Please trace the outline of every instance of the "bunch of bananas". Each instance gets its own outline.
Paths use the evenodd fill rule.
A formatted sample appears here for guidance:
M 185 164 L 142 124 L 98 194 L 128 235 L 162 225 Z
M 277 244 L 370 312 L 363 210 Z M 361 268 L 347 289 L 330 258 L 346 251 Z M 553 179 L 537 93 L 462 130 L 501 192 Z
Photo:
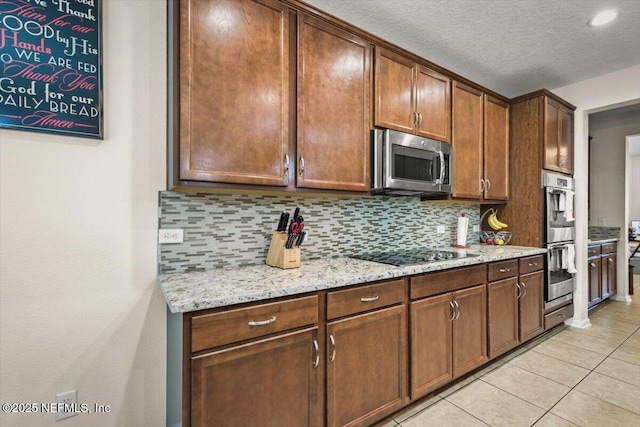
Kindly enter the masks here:
M 493 211 L 487 218 L 487 222 L 492 229 L 497 231 L 508 227 L 508 225 L 502 222 L 497 219 L 497 211 Z

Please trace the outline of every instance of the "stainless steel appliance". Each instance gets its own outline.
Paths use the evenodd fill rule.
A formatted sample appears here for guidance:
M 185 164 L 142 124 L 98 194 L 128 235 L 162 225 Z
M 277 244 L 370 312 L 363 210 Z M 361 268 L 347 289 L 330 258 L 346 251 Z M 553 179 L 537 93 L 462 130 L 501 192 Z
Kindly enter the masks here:
M 547 251 L 546 276 L 545 283 L 545 310 L 552 308 L 572 300 L 575 283 L 575 233 L 574 198 L 575 182 L 573 178 L 559 174 L 545 173 L 543 179 L 545 194 L 545 240 Z
M 404 249 L 392 251 L 378 251 L 351 256 L 354 258 L 397 266 L 411 265 L 469 257 L 474 257 L 478 255 L 467 253 L 463 251 L 444 251 L 428 248 L 419 248 L 415 249 Z
M 373 173 L 372 194 L 407 196 L 447 194 L 452 194 L 452 148 L 451 144 L 391 130 L 375 129 L 373 133 Z

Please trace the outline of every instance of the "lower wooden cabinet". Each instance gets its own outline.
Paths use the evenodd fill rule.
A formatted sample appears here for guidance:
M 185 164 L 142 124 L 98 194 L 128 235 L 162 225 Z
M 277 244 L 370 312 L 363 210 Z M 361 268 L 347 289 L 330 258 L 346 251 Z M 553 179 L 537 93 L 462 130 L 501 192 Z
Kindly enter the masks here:
M 589 301 L 588 306 L 589 308 L 608 298 L 617 292 L 617 242 L 612 243 L 596 244 L 588 246 L 588 255 Z
M 366 426 L 401 408 L 407 401 L 407 345 L 406 304 L 330 322 L 327 327 L 327 426 Z
M 318 381 L 322 376 L 319 372 L 319 354 L 317 338 L 317 327 L 304 330 L 192 357 L 191 362 L 191 426 L 247 426 L 254 425 L 279 427 L 286 426 L 306 426 L 319 425 L 317 409 L 320 397 L 316 393 Z
M 486 333 L 486 285 L 481 285 L 411 302 L 411 399 L 422 396 L 435 389 L 483 364 L 487 360 Z
M 617 278 L 616 271 L 617 267 L 616 262 L 617 258 L 616 254 L 607 254 L 602 256 L 602 276 L 601 280 L 602 292 L 602 298 L 604 299 L 609 297 L 617 292 Z
M 488 284 L 488 324 L 489 358 L 493 358 L 510 350 L 538 335 L 544 331 L 544 312 L 543 308 L 544 294 L 544 274 L 542 270 L 512 277 Z M 540 262 L 540 269 L 544 265 Z
M 599 258 L 588 259 L 588 269 L 589 299 L 588 306 L 590 307 L 598 303 L 602 300 L 601 285 L 601 278 L 602 274 L 601 269 L 601 259 Z

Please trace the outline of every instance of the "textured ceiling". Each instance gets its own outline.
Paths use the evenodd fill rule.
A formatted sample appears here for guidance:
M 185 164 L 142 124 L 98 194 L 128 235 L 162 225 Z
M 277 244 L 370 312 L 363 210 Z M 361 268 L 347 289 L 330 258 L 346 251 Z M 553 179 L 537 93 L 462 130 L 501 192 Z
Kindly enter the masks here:
M 322 10 L 399 46 L 507 97 L 513 97 L 542 88 L 552 89 L 634 65 L 640 64 L 640 0 L 303 0 Z M 586 23 L 597 12 L 609 8 L 618 9 L 619 17 L 610 24 L 597 28 L 588 27 Z

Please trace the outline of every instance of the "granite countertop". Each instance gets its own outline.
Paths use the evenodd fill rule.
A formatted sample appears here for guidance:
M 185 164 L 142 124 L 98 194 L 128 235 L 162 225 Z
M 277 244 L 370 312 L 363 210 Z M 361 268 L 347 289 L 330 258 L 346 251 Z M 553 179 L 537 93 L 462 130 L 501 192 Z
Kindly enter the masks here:
M 479 244 L 467 249 L 460 249 L 479 256 L 400 267 L 349 258 L 338 258 L 304 261 L 300 268 L 284 270 L 265 265 L 261 265 L 231 269 L 218 269 L 202 272 L 165 274 L 159 275 L 158 280 L 168 305 L 172 313 L 182 313 L 280 297 L 287 296 L 369 282 L 406 276 L 428 272 L 546 253 L 546 249 L 514 246 L 490 246 Z M 436 248 L 450 251 L 455 249 L 449 248 Z

